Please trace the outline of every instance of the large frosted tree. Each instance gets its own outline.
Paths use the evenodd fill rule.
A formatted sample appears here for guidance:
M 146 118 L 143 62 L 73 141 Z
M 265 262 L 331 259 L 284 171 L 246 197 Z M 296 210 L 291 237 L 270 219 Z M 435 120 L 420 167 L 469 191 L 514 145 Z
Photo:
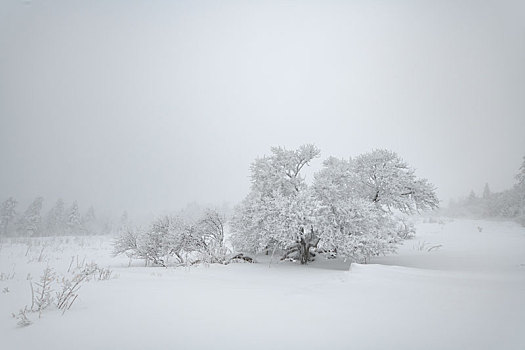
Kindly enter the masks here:
M 237 250 L 257 252 L 279 249 L 284 251 L 284 257 L 295 257 L 303 264 L 311 260 L 312 252 L 318 248 L 358 261 L 366 261 L 369 257 L 392 251 L 400 240 L 407 237 L 411 230 L 410 226 L 395 216 L 395 212 L 412 213 L 437 207 L 438 201 L 432 185 L 426 180 L 416 177 L 413 170 L 392 151 L 378 150 L 362 155 L 353 160 L 327 159 L 322 170 L 316 173 L 313 185 L 308 186 L 300 171 L 320 154 L 314 145 L 306 145 L 294 150 L 288 150 L 279 147 L 273 148 L 270 156 L 257 159 L 251 166 L 252 191 L 237 208 L 231 223 L 233 244 Z

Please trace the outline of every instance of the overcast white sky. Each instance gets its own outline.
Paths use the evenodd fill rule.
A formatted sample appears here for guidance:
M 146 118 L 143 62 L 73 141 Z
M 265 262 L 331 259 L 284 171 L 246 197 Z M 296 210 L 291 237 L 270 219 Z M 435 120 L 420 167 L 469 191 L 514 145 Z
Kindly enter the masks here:
M 350 157 L 375 148 L 391 148 L 437 186 L 440 198 L 447 204 L 449 198 L 480 190 L 487 181 L 495 191 L 510 187 L 525 153 L 525 6 L 523 1 L 58 1 L 6 1 L 0 3 L 0 200 L 13 195 L 25 204 L 38 194 L 50 201 L 77 199 L 83 209 L 92 204 L 99 210 L 129 211 L 141 215 L 179 208 L 189 202 L 236 203 L 249 191 L 249 163 L 275 145 L 294 147 L 304 143 L 316 143 L 324 156 Z

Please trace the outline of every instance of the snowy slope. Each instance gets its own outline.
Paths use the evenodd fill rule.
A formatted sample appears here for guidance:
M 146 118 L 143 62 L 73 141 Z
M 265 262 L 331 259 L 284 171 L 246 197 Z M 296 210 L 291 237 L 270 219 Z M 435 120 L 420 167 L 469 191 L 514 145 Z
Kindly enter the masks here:
M 45 258 L 38 262 L 41 250 L 35 245 L 26 256 L 27 246 L 24 242 L 13 244 L 4 242 L 0 251 L 0 273 L 16 272 L 14 278 L 0 281 L 0 289 L 9 288 L 9 292 L 0 294 L 0 332 L 4 349 L 142 349 L 146 348 L 171 349 L 514 349 L 525 349 L 525 229 L 513 223 L 459 220 L 442 224 L 419 224 L 417 238 L 406 242 L 397 255 L 375 258 L 370 265 L 349 264 L 339 261 L 318 261 L 306 267 L 288 263 L 261 263 L 187 268 L 143 268 L 138 263 L 129 268 L 126 258 L 110 258 L 111 242 L 100 238 L 74 238 L 60 245 L 49 242 L 44 251 Z M 36 278 L 47 264 L 64 273 L 76 255 L 80 260 L 95 261 L 101 266 L 110 266 L 116 278 L 106 281 L 92 281 L 81 288 L 79 298 L 70 310 L 62 316 L 57 310 L 47 309 L 40 318 L 33 316 L 33 325 L 21 329 L 9 315 L 30 302 L 27 272 Z

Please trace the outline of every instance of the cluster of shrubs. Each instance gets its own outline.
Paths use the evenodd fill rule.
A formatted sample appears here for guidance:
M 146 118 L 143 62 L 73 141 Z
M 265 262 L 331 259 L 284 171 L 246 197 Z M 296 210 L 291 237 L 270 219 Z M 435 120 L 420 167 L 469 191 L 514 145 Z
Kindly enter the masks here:
M 130 264 L 132 259 L 143 259 L 146 265 L 166 266 L 170 265 L 190 265 L 198 263 L 227 263 L 231 258 L 229 249 L 225 246 L 224 231 L 225 218 L 214 210 L 206 210 L 202 216 L 195 220 L 188 219 L 178 215 L 168 215 L 156 219 L 147 228 L 124 228 L 114 243 L 114 256 L 123 254 L 130 258 Z

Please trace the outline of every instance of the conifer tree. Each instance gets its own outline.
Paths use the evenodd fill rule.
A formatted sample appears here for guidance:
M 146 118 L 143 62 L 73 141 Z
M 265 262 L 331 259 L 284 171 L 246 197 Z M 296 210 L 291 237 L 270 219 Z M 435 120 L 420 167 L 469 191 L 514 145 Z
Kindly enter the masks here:
M 52 235 L 63 235 L 66 229 L 65 216 L 65 207 L 63 199 L 58 199 L 56 203 L 49 211 L 46 218 L 46 228 L 47 234 Z
M 18 226 L 17 229 L 21 235 L 28 236 L 37 236 L 41 234 L 41 222 L 42 220 L 41 215 L 41 211 L 43 203 L 43 197 L 37 197 L 29 206 L 24 213 L 18 222 Z
M 13 225 L 16 217 L 16 209 L 17 201 L 12 197 L 10 197 L 1 204 L 0 209 L 0 234 L 5 236 L 10 234 Z
M 81 234 L 82 232 L 82 224 L 81 217 L 78 205 L 76 201 L 74 201 L 70 207 L 67 213 L 67 218 L 66 225 L 68 230 L 68 234 L 75 235 Z

